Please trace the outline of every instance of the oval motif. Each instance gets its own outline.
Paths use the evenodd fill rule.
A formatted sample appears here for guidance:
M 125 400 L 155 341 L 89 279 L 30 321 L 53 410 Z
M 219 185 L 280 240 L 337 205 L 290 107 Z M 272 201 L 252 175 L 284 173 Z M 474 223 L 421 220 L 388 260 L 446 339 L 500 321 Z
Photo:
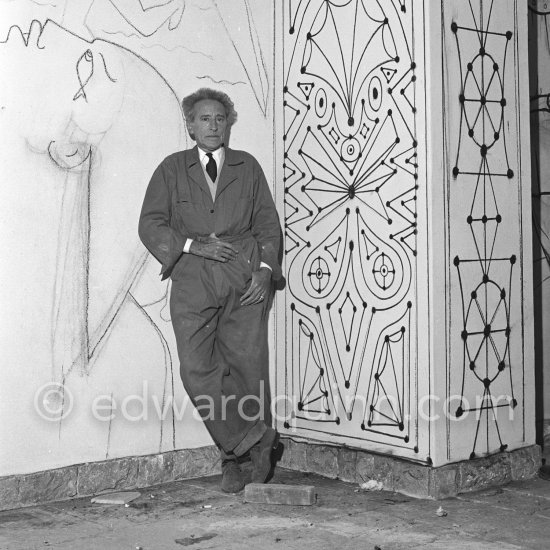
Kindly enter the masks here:
M 368 94 L 370 107 L 375 111 L 377 111 L 380 109 L 382 102 L 382 96 L 383 92 L 381 80 L 377 76 L 373 76 L 369 84 Z
M 323 88 L 319 88 L 316 94 L 315 99 L 315 110 L 318 117 L 321 118 L 326 114 L 327 106 L 327 98 L 326 93 Z

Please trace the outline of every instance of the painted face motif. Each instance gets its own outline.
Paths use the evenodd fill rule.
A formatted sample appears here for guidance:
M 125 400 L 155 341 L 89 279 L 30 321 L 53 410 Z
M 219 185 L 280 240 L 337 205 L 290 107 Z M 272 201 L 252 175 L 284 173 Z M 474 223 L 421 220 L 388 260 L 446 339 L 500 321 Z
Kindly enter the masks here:
M 188 129 L 191 136 L 193 136 L 198 146 L 205 151 L 215 151 L 224 143 L 227 126 L 227 120 L 224 106 L 219 101 L 205 99 L 200 101 L 195 104 L 195 115 L 194 120 L 187 123 Z

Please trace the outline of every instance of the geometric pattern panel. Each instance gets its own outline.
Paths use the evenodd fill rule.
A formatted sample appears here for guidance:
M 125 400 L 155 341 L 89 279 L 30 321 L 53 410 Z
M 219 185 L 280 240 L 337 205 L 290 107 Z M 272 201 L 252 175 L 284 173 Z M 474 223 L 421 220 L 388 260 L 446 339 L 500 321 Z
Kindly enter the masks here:
M 505 450 L 511 441 L 517 441 L 523 430 L 523 349 L 521 197 L 518 175 L 520 169 L 516 43 L 516 24 L 514 11 L 500 9 L 496 0 L 461 0 L 452 2 L 457 9 L 453 16 L 446 1 L 441 5 L 450 14 L 444 17 L 444 82 L 448 83 L 446 112 L 450 147 L 447 153 L 448 187 L 448 234 L 450 282 L 449 307 L 448 407 L 449 459 L 472 458 Z
M 418 244 L 417 199 L 419 192 L 419 148 L 417 122 L 419 105 L 424 105 L 423 89 L 418 87 L 415 43 L 422 30 L 414 28 L 414 4 L 408 0 L 317 0 L 303 1 L 291 0 L 284 2 L 283 29 L 283 113 L 284 249 L 287 283 L 285 299 L 286 335 L 284 429 L 307 436 L 335 437 L 354 446 L 373 447 L 425 459 L 428 449 L 419 456 L 416 293 Z

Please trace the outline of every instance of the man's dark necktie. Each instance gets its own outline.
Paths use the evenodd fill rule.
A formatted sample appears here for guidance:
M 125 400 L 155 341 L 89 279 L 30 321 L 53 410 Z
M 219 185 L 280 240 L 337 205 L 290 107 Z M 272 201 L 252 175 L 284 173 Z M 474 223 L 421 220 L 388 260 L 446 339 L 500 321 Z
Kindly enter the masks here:
M 206 165 L 206 171 L 210 178 L 211 178 L 212 182 L 215 182 L 217 177 L 217 166 L 216 162 L 213 157 L 212 153 L 207 153 L 208 161 Z

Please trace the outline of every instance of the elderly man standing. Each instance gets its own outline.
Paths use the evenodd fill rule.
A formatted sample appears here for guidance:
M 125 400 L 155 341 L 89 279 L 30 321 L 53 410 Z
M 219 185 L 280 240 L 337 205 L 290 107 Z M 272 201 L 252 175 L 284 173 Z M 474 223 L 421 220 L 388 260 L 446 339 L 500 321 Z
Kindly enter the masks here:
M 203 88 L 183 99 L 182 104 L 189 134 L 196 142 L 196 147 L 175 153 L 166 158 L 154 172 L 145 196 L 139 224 L 139 235 L 144 244 L 162 265 L 161 276 L 172 278 L 171 315 L 177 342 L 182 382 L 222 455 L 222 491 L 237 492 L 245 486 L 245 479 L 239 463 L 249 455 L 252 462 L 252 482 L 265 482 L 272 467 L 271 454 L 277 443 L 277 432 L 268 425 L 269 391 L 267 332 L 267 311 L 273 281 L 280 278 L 279 252 L 281 232 L 275 206 L 262 169 L 252 155 L 223 146 L 229 131 L 237 119 L 233 103 L 225 93 L 215 90 Z

